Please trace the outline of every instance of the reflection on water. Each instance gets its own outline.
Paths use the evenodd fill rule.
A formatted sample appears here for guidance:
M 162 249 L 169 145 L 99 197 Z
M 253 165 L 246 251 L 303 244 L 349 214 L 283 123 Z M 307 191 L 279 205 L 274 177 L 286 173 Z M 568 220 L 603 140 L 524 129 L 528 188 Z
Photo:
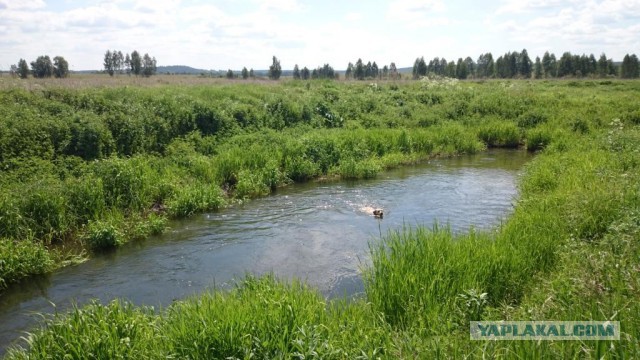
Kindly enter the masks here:
M 164 305 L 212 286 L 225 287 L 247 272 L 258 274 L 273 272 L 282 278 L 301 278 L 316 286 L 328 297 L 356 294 L 364 289 L 358 271 L 368 260 L 368 243 L 377 239 L 390 229 L 419 224 L 449 223 L 454 231 L 467 231 L 470 227 L 485 228 L 497 224 L 511 208 L 516 194 L 516 175 L 528 158 L 527 153 L 515 151 L 494 151 L 477 155 L 435 160 L 418 166 L 404 167 L 382 174 L 376 180 L 349 182 L 311 183 L 286 187 L 272 195 L 214 213 L 198 215 L 190 219 L 171 223 L 172 230 L 160 236 L 131 244 L 77 266 L 63 269 L 50 276 L 30 280 L 13 287 L 0 297 L 0 346 L 4 347 L 35 322 L 34 312 L 52 312 L 54 303 L 58 310 L 66 308 L 74 301 L 81 304 L 95 298 L 105 302 L 115 298 L 125 298 L 137 304 Z M 363 211 L 363 207 L 376 207 L 385 209 L 384 219 L 380 220 Z

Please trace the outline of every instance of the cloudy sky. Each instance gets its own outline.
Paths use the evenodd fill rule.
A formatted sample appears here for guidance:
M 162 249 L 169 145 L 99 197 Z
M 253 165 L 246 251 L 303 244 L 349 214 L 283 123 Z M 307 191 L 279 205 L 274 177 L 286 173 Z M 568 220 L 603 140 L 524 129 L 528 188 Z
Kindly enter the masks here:
M 127 53 L 136 50 L 156 57 L 159 65 L 187 65 L 204 69 L 267 68 L 274 54 L 279 58 L 284 69 L 291 69 L 295 64 L 312 68 L 327 63 L 338 69 L 344 69 L 349 61 L 354 62 L 360 57 L 365 61 L 375 61 L 380 65 L 396 62 L 399 67 L 411 66 L 416 57 L 423 56 L 428 59 L 438 56 L 452 60 L 470 55 L 475 60 L 479 54 L 490 51 L 496 56 L 509 51 L 527 49 L 532 59 L 548 50 L 559 55 L 565 51 L 598 55 L 603 52 L 619 61 L 627 53 L 640 54 L 640 0 L 494 0 L 482 1 L 440 0 L 218 0 L 212 1 L 190 0 L 84 0 L 0 0 L 0 69 L 6 70 L 21 58 L 31 61 L 40 55 L 65 56 L 72 70 L 100 69 L 106 49 L 116 49 Z

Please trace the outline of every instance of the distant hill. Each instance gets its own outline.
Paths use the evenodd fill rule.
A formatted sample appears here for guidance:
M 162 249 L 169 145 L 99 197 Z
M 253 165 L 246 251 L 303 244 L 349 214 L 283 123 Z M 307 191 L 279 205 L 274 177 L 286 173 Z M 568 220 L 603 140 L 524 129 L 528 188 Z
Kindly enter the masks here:
M 198 69 L 189 66 L 183 65 L 173 65 L 169 66 L 158 66 L 156 70 L 158 74 L 199 74 L 208 72 L 208 70 Z

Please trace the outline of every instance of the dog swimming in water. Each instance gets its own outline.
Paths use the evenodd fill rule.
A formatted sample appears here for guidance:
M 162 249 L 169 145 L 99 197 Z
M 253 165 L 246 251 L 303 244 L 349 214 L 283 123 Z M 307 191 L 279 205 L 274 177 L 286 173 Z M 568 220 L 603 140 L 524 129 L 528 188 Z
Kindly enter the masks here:
M 383 209 L 370 207 L 362 207 L 360 210 L 365 213 L 373 215 L 376 218 L 383 218 L 384 214 L 384 213 Z

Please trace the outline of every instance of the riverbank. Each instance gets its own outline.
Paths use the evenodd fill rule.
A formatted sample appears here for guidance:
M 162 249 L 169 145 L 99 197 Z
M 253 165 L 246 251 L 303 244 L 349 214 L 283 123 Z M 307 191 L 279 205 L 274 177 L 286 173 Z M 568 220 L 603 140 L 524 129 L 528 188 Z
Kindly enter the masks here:
M 378 356 L 389 358 L 423 356 L 539 356 L 636 357 L 639 351 L 636 341 L 639 333 L 638 253 L 638 168 L 638 84 L 634 82 L 597 83 L 593 82 L 539 83 L 516 82 L 512 83 L 466 84 L 461 88 L 441 88 L 417 84 L 431 99 L 440 97 L 440 102 L 428 106 L 445 105 L 452 115 L 416 131 L 349 129 L 304 131 L 299 137 L 318 131 L 354 141 L 367 134 L 368 144 L 386 144 L 394 133 L 399 154 L 419 152 L 403 145 L 430 143 L 412 140 L 421 136 L 449 141 L 437 145 L 452 150 L 463 144 L 514 145 L 509 139 L 516 133 L 528 147 L 544 149 L 528 168 L 521 185 L 521 198 L 512 217 L 494 232 L 477 232 L 455 237 L 445 230 L 407 230 L 387 235 L 381 248 L 372 247 L 373 266 L 366 272 L 366 301 L 327 303 L 313 290 L 301 285 L 287 285 L 270 278 L 248 280 L 231 293 L 214 293 L 179 302 L 160 314 L 118 303 L 106 306 L 94 305 L 55 319 L 30 339 L 31 357 L 81 350 L 84 355 L 90 348 L 96 356 L 177 357 L 255 356 L 272 358 L 297 356 L 313 352 L 327 357 Z M 470 342 L 467 321 L 485 319 L 621 320 L 623 334 L 621 342 Z M 252 134 L 237 137 L 249 141 L 236 143 L 240 148 L 256 142 Z M 349 170 L 363 161 L 343 161 L 338 164 Z M 427 112 L 441 117 L 444 106 Z M 8 357 L 21 358 L 27 353 L 14 352 Z M 380 162 L 381 157 L 360 157 Z M 293 164 L 310 164 L 303 159 Z

